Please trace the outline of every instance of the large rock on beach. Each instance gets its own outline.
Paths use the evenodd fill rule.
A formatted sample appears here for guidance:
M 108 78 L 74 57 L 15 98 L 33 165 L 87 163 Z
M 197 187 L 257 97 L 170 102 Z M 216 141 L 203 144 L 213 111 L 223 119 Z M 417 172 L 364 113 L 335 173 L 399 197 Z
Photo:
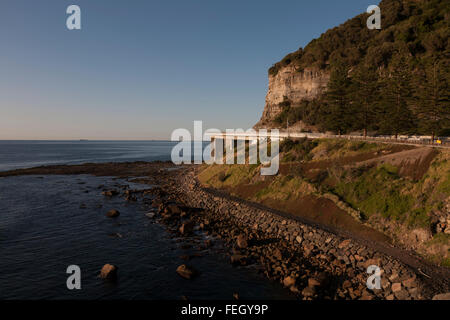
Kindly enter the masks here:
M 236 238 L 236 243 L 239 248 L 244 249 L 248 247 L 248 241 L 246 236 L 242 234 Z
M 187 221 L 182 224 L 179 229 L 179 232 L 184 235 L 187 234 L 191 233 L 193 231 L 194 223 L 191 221 Z
M 197 274 L 196 270 L 195 270 L 191 267 L 184 264 L 181 264 L 176 270 L 176 271 L 182 278 L 190 280 L 191 279 Z
M 111 209 L 113 210 L 108 211 L 106 215 L 107 217 L 114 218 L 118 217 L 120 214 L 121 213 L 117 210 L 115 209 Z
M 105 264 L 101 269 L 99 277 L 103 279 L 106 279 L 113 280 L 117 278 L 117 272 L 118 268 L 115 266 L 111 264 Z

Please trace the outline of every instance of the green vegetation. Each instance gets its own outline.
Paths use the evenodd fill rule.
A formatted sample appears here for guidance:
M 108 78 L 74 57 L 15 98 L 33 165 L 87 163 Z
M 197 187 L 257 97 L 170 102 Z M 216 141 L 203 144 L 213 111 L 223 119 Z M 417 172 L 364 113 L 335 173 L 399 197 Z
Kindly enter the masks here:
M 399 170 L 395 167 L 390 165 L 382 165 L 378 167 L 371 168 L 355 179 L 348 179 L 344 176 L 333 190 L 338 195 L 342 197 L 346 202 L 350 203 L 353 207 L 358 208 L 366 215 L 380 214 L 384 217 L 390 219 L 404 221 L 412 208 L 413 202 L 411 195 L 403 194 L 402 191 L 403 184 L 397 172 Z
M 448 83 L 450 78 L 449 58 L 450 54 L 450 2 L 443 0 L 426 0 L 422 1 L 402 0 L 383 0 L 380 4 L 382 16 L 382 30 L 369 30 L 366 26 L 367 14 L 362 14 L 333 29 L 326 32 L 321 37 L 310 42 L 306 47 L 288 55 L 268 71 L 272 75 L 276 75 L 279 69 L 292 63 L 299 72 L 307 68 L 326 69 L 330 71 L 331 76 L 326 93 L 312 101 L 303 101 L 297 105 L 287 101 L 283 101 L 283 111 L 275 120 L 278 124 L 293 123 L 301 120 L 307 124 L 314 125 L 323 131 L 332 131 L 340 134 L 355 131 L 373 131 L 383 134 L 409 134 L 448 135 L 450 131 L 450 108 Z
M 445 213 L 445 206 L 450 193 L 450 152 L 440 151 L 432 161 L 426 172 L 418 181 L 405 174 L 408 165 L 396 160 L 397 165 L 372 160 L 397 150 L 398 146 L 336 139 L 321 139 L 315 140 L 299 139 L 297 140 L 284 140 L 280 145 L 281 166 L 279 175 L 270 177 L 260 177 L 260 165 L 219 165 L 205 166 L 199 176 L 199 180 L 204 184 L 215 188 L 224 189 L 237 196 L 278 208 L 294 210 L 302 203 L 309 204 L 309 214 L 316 217 L 324 215 L 320 210 L 324 198 L 335 203 L 337 207 L 345 211 L 359 223 L 363 223 L 372 227 L 405 244 L 409 241 L 414 241 L 414 232 L 431 236 L 438 217 Z M 450 235 L 436 234 L 427 241 L 414 243 L 418 252 L 438 264 L 450 266 L 449 251 Z M 325 215 L 322 217 L 330 222 L 343 217 Z M 314 207 L 309 199 L 319 199 L 320 207 Z M 373 159 L 369 162 L 358 163 L 368 158 Z M 402 157 L 400 152 L 392 158 Z
M 305 160 L 311 160 L 312 156 L 310 152 L 315 148 L 316 148 L 319 143 L 317 141 L 304 138 L 304 139 L 295 140 L 287 139 L 280 143 L 280 152 L 284 154 L 283 159 L 285 162 L 289 162 Z

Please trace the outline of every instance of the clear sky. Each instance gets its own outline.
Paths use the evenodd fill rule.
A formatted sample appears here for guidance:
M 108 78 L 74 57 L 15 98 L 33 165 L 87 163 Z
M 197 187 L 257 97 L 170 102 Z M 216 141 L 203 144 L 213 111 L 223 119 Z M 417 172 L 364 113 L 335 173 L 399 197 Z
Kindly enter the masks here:
M 308 1 L 260 0 L 163 0 L 159 1 L 145 0 L 0 0 L 0 139 L 170 139 L 171 131 L 177 128 L 192 129 L 194 120 L 203 120 L 205 128 L 251 128 L 259 119 L 262 112 L 268 83 L 267 70 L 271 65 L 327 30 L 366 10 L 369 5 L 378 4 L 379 0 L 312 0 Z M 66 9 L 71 3 L 81 7 L 82 30 L 69 31 L 66 27 Z

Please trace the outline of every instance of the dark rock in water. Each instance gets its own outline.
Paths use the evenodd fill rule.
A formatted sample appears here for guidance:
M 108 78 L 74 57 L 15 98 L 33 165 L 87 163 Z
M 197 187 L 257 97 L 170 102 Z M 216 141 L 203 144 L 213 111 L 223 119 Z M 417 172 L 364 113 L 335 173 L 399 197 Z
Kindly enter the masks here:
M 307 287 L 303 289 L 302 294 L 305 297 L 313 297 L 316 293 L 316 291 L 314 287 Z
M 286 287 L 290 287 L 294 285 L 295 285 L 296 281 L 297 280 L 293 277 L 289 276 L 285 278 L 284 277 L 283 284 Z
M 179 229 L 180 233 L 184 235 L 189 233 L 192 232 L 194 226 L 193 222 L 189 221 L 188 222 L 184 222 Z
M 197 274 L 196 270 L 195 270 L 191 267 L 184 264 L 182 265 L 180 265 L 176 270 L 177 273 L 182 277 L 189 280 L 196 276 Z
M 108 211 L 106 215 L 107 217 L 114 218 L 118 217 L 120 214 L 121 213 L 117 210 L 115 209 L 111 209 L 113 210 Z
M 118 268 L 116 266 L 109 264 L 105 264 L 101 269 L 99 277 L 103 279 L 114 280 L 117 278 L 117 272 Z
M 173 204 L 169 204 L 166 208 L 166 213 L 175 214 L 181 214 L 182 211 L 181 210 L 177 205 Z
M 80 205 L 80 209 L 86 209 L 87 208 L 86 203 L 85 205 L 84 203 Z
M 236 243 L 239 248 L 244 249 L 248 247 L 248 242 L 246 236 L 241 234 L 241 235 L 238 236 L 236 240 Z
M 119 194 L 119 192 L 115 190 L 110 190 L 102 192 L 103 195 L 109 197 L 115 196 Z
M 231 263 L 234 265 L 245 265 L 247 257 L 245 255 L 235 254 L 231 256 Z
M 147 218 L 148 217 L 149 219 L 153 219 L 154 218 L 156 214 L 154 212 L 150 212 L 145 214 Z
M 162 199 L 154 199 L 151 204 L 153 206 L 151 207 L 157 208 L 164 203 L 160 200 Z

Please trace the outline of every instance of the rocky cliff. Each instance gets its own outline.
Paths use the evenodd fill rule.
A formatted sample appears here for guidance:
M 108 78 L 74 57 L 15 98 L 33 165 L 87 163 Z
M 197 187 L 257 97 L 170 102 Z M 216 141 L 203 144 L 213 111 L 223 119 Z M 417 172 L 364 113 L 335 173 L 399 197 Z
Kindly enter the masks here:
M 293 63 L 282 68 L 275 74 L 269 74 L 269 86 L 266 98 L 265 107 L 261 119 L 255 127 L 271 127 L 271 122 L 282 110 L 284 101 L 289 101 L 292 106 L 298 104 L 303 100 L 310 100 L 316 97 L 322 93 L 326 87 L 330 76 L 328 71 L 322 70 L 315 68 L 306 68 L 300 71 Z

